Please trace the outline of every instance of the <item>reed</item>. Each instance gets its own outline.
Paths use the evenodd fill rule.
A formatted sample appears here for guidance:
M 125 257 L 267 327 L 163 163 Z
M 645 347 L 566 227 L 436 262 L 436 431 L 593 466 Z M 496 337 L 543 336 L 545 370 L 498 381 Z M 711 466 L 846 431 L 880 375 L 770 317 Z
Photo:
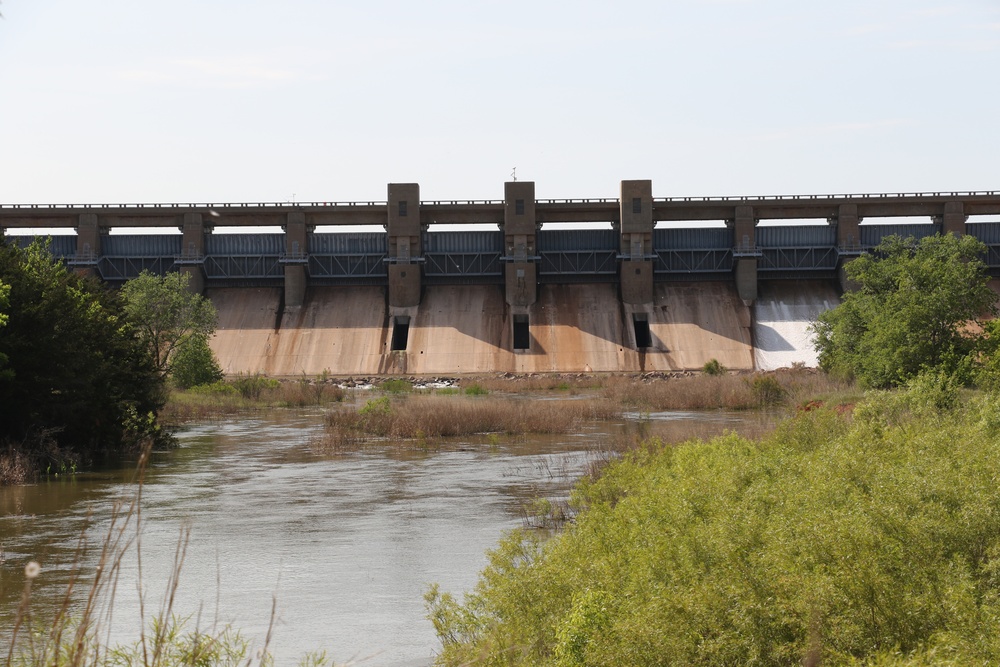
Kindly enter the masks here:
M 169 426 L 195 421 L 202 421 L 264 409 L 287 407 L 304 407 L 312 405 L 325 405 L 342 402 L 348 397 L 348 391 L 333 383 L 318 379 L 305 377 L 292 380 L 279 381 L 273 380 L 259 386 L 252 386 L 242 393 L 233 382 L 224 382 L 183 390 L 176 389 L 172 391 L 166 404 L 160 414 L 160 422 Z
M 617 418 L 621 411 L 601 398 L 566 401 L 532 401 L 509 398 L 451 395 L 405 395 L 397 398 L 386 396 L 372 399 L 359 408 L 343 406 L 330 412 L 326 418 L 327 433 L 322 445 L 329 449 L 337 449 L 377 439 L 392 438 L 397 439 L 434 438 L 496 433 L 511 435 L 571 432 L 585 421 Z
M 473 381 L 484 390 L 491 392 L 517 393 L 546 391 L 573 392 L 596 389 L 603 386 L 604 377 L 599 375 L 579 374 L 542 374 L 520 375 L 498 374 L 494 375 L 477 377 Z
M 624 376 L 606 377 L 601 394 L 610 401 L 622 406 L 645 411 L 724 409 L 742 410 L 781 405 L 794 405 L 802 401 L 850 394 L 851 385 L 814 370 L 798 368 L 746 375 L 731 374 L 715 375 L 705 374 L 685 377 L 663 378 L 640 378 Z

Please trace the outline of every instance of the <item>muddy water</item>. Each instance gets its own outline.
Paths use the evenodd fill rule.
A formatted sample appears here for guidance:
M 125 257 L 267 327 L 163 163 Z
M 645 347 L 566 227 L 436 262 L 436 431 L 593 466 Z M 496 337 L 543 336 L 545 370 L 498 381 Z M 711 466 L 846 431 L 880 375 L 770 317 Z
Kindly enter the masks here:
M 280 664 L 293 664 L 307 651 L 324 649 L 340 663 L 355 659 L 367 666 L 428 665 L 438 647 L 421 598 L 432 581 L 453 592 L 471 589 L 486 561 L 485 553 L 508 530 L 522 525 L 522 508 L 536 497 L 562 498 L 593 457 L 594 444 L 612 438 L 621 425 L 603 424 L 573 435 L 494 442 L 483 439 L 432 446 L 398 446 L 346 455 L 323 455 L 310 444 L 323 428 L 319 411 L 279 411 L 260 418 L 240 418 L 190 427 L 179 433 L 180 448 L 156 455 L 141 491 L 141 578 L 134 546 L 124 557 L 110 621 L 102 623 L 113 643 L 132 642 L 139 636 L 141 584 L 147 616 L 160 608 L 182 529 L 189 528 L 190 536 L 174 610 L 192 617 L 191 627 L 231 624 L 260 647 L 277 603 L 270 647 Z M 62 597 L 75 559 L 87 578 L 99 562 L 97 549 L 110 524 L 115 501 L 134 497 L 131 467 L 94 474 L 53 477 L 38 485 L 0 489 L 0 646 L 5 645 L 22 590 L 24 563 L 36 559 L 43 567 L 32 594 L 36 610 L 52 609 Z M 75 556 L 82 537 L 90 548 Z

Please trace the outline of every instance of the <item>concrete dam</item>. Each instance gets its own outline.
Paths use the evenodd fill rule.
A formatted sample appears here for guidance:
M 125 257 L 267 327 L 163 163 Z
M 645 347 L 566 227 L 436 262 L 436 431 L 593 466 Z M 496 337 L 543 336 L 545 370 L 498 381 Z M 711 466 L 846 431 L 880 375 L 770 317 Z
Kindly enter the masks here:
M 290 376 L 328 372 L 338 375 L 654 371 L 695 370 L 713 358 L 729 369 L 769 369 L 798 363 L 816 365 L 807 327 L 821 311 L 838 304 L 844 264 L 891 234 L 920 237 L 937 233 L 973 234 L 987 245 L 990 270 L 1000 272 L 1000 221 L 1000 192 L 709 198 L 653 198 L 651 181 L 623 181 L 618 199 L 535 200 L 533 182 L 506 182 L 502 201 L 420 201 L 418 184 L 389 184 L 385 202 L 250 204 L 157 204 L 77 206 L 0 205 L 0 227 L 9 241 L 23 243 L 50 230 L 74 231 L 51 239 L 50 251 L 75 269 L 117 284 L 144 271 L 188 273 L 192 288 L 209 296 L 219 312 L 219 327 L 211 344 L 225 371 Z M 610 223 L 607 229 L 559 229 L 554 223 Z

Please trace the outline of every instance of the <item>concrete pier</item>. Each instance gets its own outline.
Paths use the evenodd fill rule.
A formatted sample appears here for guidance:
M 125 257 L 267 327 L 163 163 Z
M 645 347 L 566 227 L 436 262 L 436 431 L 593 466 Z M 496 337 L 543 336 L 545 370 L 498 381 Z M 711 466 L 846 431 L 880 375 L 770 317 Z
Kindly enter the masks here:
M 423 231 L 420 215 L 419 185 L 414 183 L 406 184 L 389 184 L 386 228 L 388 235 L 388 277 L 389 303 L 391 307 L 406 308 L 418 306 L 420 302 L 422 282 L 421 278 L 422 246 L 421 236 Z
M 636 305 L 653 302 L 653 250 L 652 237 L 654 225 L 653 214 L 652 181 L 648 180 L 621 181 L 621 190 L 619 215 L 620 249 L 621 261 L 619 271 L 622 301 L 627 304 Z

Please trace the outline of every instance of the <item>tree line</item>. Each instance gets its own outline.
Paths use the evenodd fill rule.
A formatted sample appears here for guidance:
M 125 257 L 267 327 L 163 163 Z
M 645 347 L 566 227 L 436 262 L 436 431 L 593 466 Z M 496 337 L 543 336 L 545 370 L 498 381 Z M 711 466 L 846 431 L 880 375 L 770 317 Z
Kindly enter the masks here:
M 148 443 L 163 445 L 170 440 L 157 423 L 157 414 L 166 401 L 168 382 L 176 360 L 193 351 L 204 350 L 216 324 L 215 310 L 207 299 L 187 291 L 187 277 L 182 273 L 159 277 L 146 273 L 116 291 L 95 278 L 79 275 L 52 257 L 43 241 L 37 241 L 25 249 L 8 242 L 0 243 L 0 458 L 0 470 L 17 468 L 22 476 L 33 471 L 87 464 L 136 451 Z M 201 362 L 210 374 L 219 372 L 209 350 L 209 360 Z

